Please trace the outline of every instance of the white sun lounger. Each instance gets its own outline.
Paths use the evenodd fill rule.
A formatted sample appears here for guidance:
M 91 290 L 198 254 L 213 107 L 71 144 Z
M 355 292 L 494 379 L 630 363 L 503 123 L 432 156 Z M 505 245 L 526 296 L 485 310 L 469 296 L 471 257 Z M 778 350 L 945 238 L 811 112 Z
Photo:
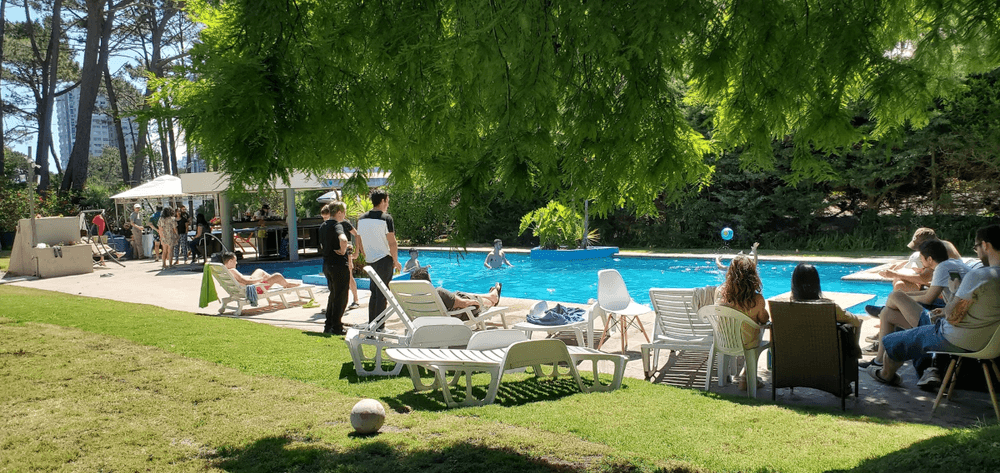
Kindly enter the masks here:
M 485 322 L 496 316 L 500 316 L 503 328 L 507 328 L 505 314 L 508 308 L 504 307 L 492 307 L 487 310 L 482 311 L 477 315 L 473 313 L 472 307 L 465 308 L 448 311 L 433 285 L 429 281 L 421 280 L 401 280 L 389 282 L 389 287 L 405 312 L 412 318 L 431 316 L 449 316 L 456 317 L 463 315 L 467 318 L 466 325 L 479 330 L 486 330 Z
M 477 333 L 506 339 L 522 339 L 504 348 L 480 349 L 446 349 L 386 348 L 386 356 L 402 364 L 408 364 L 416 391 L 441 389 L 445 402 L 449 407 L 486 405 L 494 402 L 504 372 L 533 366 L 536 377 L 550 377 L 554 379 L 561 375 L 559 367 L 563 366 L 569 371 L 565 373 L 572 376 L 582 392 L 611 391 L 620 387 L 626 360 L 625 356 L 609 354 L 583 347 L 568 347 L 560 340 L 551 339 L 541 340 L 523 340 L 524 336 L 520 331 L 503 330 Z M 491 374 L 491 381 L 485 398 L 479 399 L 474 396 L 472 390 L 472 375 L 476 372 L 485 372 Z M 608 385 L 601 385 L 597 376 L 597 363 L 602 360 L 614 362 L 615 366 L 614 380 Z M 576 364 L 588 360 L 592 361 L 594 368 L 594 386 L 588 387 L 582 382 Z M 449 386 L 457 384 L 464 373 L 466 382 L 465 397 L 461 402 L 456 401 L 451 394 Z M 423 383 L 416 374 L 416 366 L 424 367 L 435 374 L 435 381 L 430 384 Z M 545 374 L 541 369 L 541 365 L 552 365 L 551 374 Z M 446 372 L 455 372 L 454 382 L 449 385 Z M 484 346 L 470 339 L 470 347 Z M 505 336 L 496 332 L 511 332 L 518 335 Z
M 230 303 L 235 304 L 235 316 L 241 316 L 243 307 L 251 304 L 246 296 L 246 286 L 237 282 L 230 272 L 222 263 L 207 263 L 214 278 L 229 296 L 222 297 L 220 293 L 219 301 L 223 304 L 218 311 L 221 315 L 227 310 Z M 306 301 L 314 299 L 313 290 L 316 286 L 307 284 L 301 284 L 290 288 L 283 288 L 279 286 L 272 286 L 262 294 L 258 294 L 258 300 L 262 299 L 267 300 L 268 304 L 275 303 L 271 298 L 275 297 L 279 298 L 284 308 L 290 308 L 285 295 L 293 294 L 297 296 L 299 301 Z
M 372 291 L 381 291 L 387 301 L 386 309 L 370 323 L 348 329 L 344 339 L 350 351 L 357 376 L 397 376 L 404 365 L 398 362 L 390 369 L 384 369 L 383 362 L 388 361 L 384 355 L 385 349 L 392 347 L 428 347 L 443 348 L 457 346 L 466 346 L 472 336 L 472 330 L 457 318 L 444 316 L 410 317 L 371 266 L 366 266 L 362 269 L 370 276 Z M 403 323 L 403 333 L 395 333 L 385 329 L 385 322 L 394 317 Z M 365 364 L 374 365 L 369 369 Z

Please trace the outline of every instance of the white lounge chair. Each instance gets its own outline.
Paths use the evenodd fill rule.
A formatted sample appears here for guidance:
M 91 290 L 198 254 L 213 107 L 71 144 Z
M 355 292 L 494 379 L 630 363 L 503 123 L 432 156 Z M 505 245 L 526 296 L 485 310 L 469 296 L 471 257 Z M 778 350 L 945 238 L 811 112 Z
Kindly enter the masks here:
M 640 346 L 644 373 L 647 380 L 651 378 L 659 365 L 658 358 L 660 350 L 667 350 L 668 354 L 675 351 L 700 351 L 709 353 L 706 372 L 705 391 L 709 389 L 713 359 L 712 346 L 714 342 L 713 330 L 710 324 L 699 316 L 694 306 L 694 301 L 696 289 L 682 289 L 650 288 L 649 293 L 655 317 L 653 338 L 651 342 Z
M 639 316 L 651 312 L 651 309 L 647 306 L 636 303 L 629 294 L 623 278 L 617 270 L 610 269 L 598 271 L 598 306 L 608 314 L 608 323 L 598 345 L 598 350 L 602 347 L 605 341 L 610 338 L 610 332 L 616 325 L 620 326 L 622 346 L 622 354 L 626 352 L 628 339 L 626 330 L 631 326 L 638 326 L 648 343 L 650 341 L 649 337 Z
M 235 316 L 241 316 L 243 307 L 251 304 L 246 296 L 246 286 L 239 283 L 225 266 L 219 263 L 207 263 L 214 278 L 229 296 L 223 297 L 219 294 L 219 300 L 222 305 L 218 311 L 221 315 L 227 310 L 230 303 L 235 304 Z M 258 300 L 262 299 L 267 300 L 269 304 L 276 303 L 271 299 L 275 297 L 280 299 L 282 305 L 286 308 L 290 307 L 285 296 L 294 293 L 300 302 L 314 299 L 313 289 L 317 286 L 302 283 L 298 286 L 287 288 L 273 285 L 262 294 L 258 294 Z
M 364 270 L 370 277 L 372 291 L 381 291 L 387 301 L 386 309 L 372 322 L 359 326 L 348 328 L 345 340 L 351 354 L 357 376 L 397 376 L 404 365 L 398 362 L 390 369 L 385 369 L 383 365 L 387 360 L 384 354 L 386 347 L 428 347 L 443 348 L 455 346 L 466 346 L 472 335 L 472 330 L 455 317 L 433 316 L 414 318 L 407 313 L 371 266 L 364 266 Z M 385 329 L 385 322 L 396 317 L 404 325 L 403 333 L 393 333 Z M 367 368 L 368 364 L 374 365 L 371 369 Z M 366 350 L 373 351 L 369 355 Z
M 503 327 L 507 329 L 507 323 L 505 317 L 506 307 L 492 307 L 485 311 L 481 310 L 478 315 L 474 315 L 472 306 L 465 308 L 448 311 L 433 285 L 429 281 L 419 280 L 403 280 L 389 282 L 389 288 L 405 312 L 412 318 L 431 316 L 448 316 L 457 317 L 464 314 L 467 319 L 466 324 L 479 330 L 485 330 L 485 322 L 496 316 L 500 316 Z
M 582 347 L 567 347 L 561 340 L 525 340 L 523 333 L 515 330 L 499 330 L 478 333 L 469 341 L 470 349 L 436 349 L 388 348 L 385 353 L 396 362 L 422 366 L 435 374 L 435 382 L 430 384 L 423 383 L 418 377 L 414 377 L 414 386 L 417 391 L 440 388 L 446 403 L 449 407 L 486 405 L 494 402 L 504 372 L 530 367 L 534 369 L 535 377 L 550 377 L 554 379 L 561 375 L 560 366 L 565 367 L 567 374 L 573 377 L 582 392 L 609 391 L 619 388 L 626 359 L 622 356 L 609 354 Z M 617 367 L 614 381 L 609 385 L 601 385 L 596 375 L 596 363 L 600 360 L 613 361 Z M 476 372 L 485 372 L 491 374 L 491 381 L 486 396 L 480 400 L 472 394 L 472 374 Z M 588 388 L 581 380 L 575 364 L 592 359 L 595 367 L 595 377 L 594 386 Z M 460 403 L 452 397 L 449 387 L 457 384 L 464 373 L 466 382 L 465 397 Z M 449 384 L 446 377 L 448 371 L 455 372 L 454 382 Z M 551 373 L 545 374 L 541 366 L 552 365 Z M 512 341 L 511 345 L 503 346 Z
M 532 332 L 544 332 L 551 336 L 566 331 L 571 331 L 575 334 L 578 346 L 592 348 L 594 345 L 594 320 L 599 317 L 603 319 L 603 326 L 607 328 L 608 322 L 606 313 L 598 308 L 596 303 L 588 307 L 583 321 L 559 325 L 544 325 L 536 324 L 526 321 L 515 324 L 510 328 L 523 331 L 530 340 Z M 543 313 L 547 308 L 547 303 L 544 301 L 540 301 L 528 312 Z

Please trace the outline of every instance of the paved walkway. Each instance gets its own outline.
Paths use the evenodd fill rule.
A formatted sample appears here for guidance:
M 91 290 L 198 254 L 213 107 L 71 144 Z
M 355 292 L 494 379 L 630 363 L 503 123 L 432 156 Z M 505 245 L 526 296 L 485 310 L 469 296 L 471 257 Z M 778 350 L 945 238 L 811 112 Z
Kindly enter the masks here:
M 210 316 L 218 316 L 219 302 L 213 302 L 206 308 L 197 307 L 202 272 L 182 265 L 167 271 L 160 271 L 160 263 L 147 260 L 125 262 L 124 268 L 111 263 L 105 268 L 96 268 L 94 273 L 48 279 L 13 281 L 9 277 L 3 282 L 34 288 L 135 303 L 153 304 L 170 309 Z M 950 427 L 969 427 L 980 421 L 994 422 L 996 418 L 987 392 L 957 391 L 955 401 L 944 401 L 934 416 L 929 415 L 935 393 L 926 393 L 916 388 L 917 379 L 914 370 L 908 365 L 902 369 L 903 387 L 895 388 L 876 383 L 864 371 L 860 375 L 860 397 L 847 399 L 847 414 L 876 416 L 901 421 L 932 424 Z M 706 355 L 698 353 L 684 353 L 668 356 L 664 351 L 659 360 L 660 367 L 651 382 L 699 390 L 704 386 Z M 310 309 L 302 308 L 300 303 L 294 303 L 292 308 L 282 309 L 274 307 L 249 309 L 242 318 L 249 321 L 313 332 L 322 331 L 324 317 L 319 308 Z M 780 389 L 777 394 L 777 405 L 813 406 L 839 413 L 840 399 L 823 392 L 806 388 Z M 640 379 L 644 378 L 638 349 L 645 340 L 639 331 L 631 329 L 626 354 L 630 358 L 625 376 Z M 537 301 L 504 297 L 501 304 L 511 308 L 507 318 L 511 324 L 525 319 L 528 309 Z M 360 290 L 361 308 L 347 312 L 344 320 L 345 324 L 367 323 L 367 303 L 369 291 Z M 602 349 L 614 353 L 621 353 L 620 335 L 615 332 Z M 713 377 L 711 392 L 740 395 L 734 382 L 720 388 Z M 862 336 L 874 335 L 876 319 L 865 319 Z M 982 377 L 980 368 L 968 362 L 963 370 L 965 375 Z M 325 307 L 328 291 L 322 288 L 315 292 L 321 307 Z M 772 393 L 767 383 L 756 395 L 761 400 L 769 399 Z M 770 378 L 762 356 L 759 373 L 766 384 Z M 641 317 L 651 336 L 653 328 L 652 313 Z M 574 338 L 566 337 L 567 343 L 576 343 Z

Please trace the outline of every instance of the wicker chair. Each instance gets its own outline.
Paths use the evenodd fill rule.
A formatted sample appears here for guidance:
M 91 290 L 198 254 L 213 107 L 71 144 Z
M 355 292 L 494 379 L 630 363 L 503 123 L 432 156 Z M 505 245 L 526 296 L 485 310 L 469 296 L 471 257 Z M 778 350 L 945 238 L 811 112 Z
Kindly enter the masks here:
M 850 383 L 854 382 L 854 396 L 858 398 L 858 354 L 853 327 L 840 328 L 836 322 L 836 304 L 827 301 L 807 302 L 769 301 L 772 321 L 771 333 L 772 355 L 772 400 L 776 399 L 776 389 L 786 387 L 808 387 L 818 389 L 840 397 L 842 410 L 846 410 L 846 399 L 850 392 Z

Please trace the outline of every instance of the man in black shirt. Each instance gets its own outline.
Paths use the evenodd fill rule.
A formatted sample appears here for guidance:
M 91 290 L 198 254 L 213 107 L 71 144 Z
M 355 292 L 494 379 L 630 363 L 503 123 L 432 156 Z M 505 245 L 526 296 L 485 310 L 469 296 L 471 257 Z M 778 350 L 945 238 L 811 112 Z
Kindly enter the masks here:
M 348 262 L 354 252 L 348 236 L 356 233 L 352 225 L 346 219 L 346 208 L 343 202 L 335 201 L 323 207 L 320 214 L 326 219 L 319 229 L 319 238 L 322 254 L 324 259 L 323 270 L 327 280 L 330 293 L 327 306 L 324 333 L 339 335 L 344 333 L 342 318 L 346 309 L 348 300 L 351 276 Z

